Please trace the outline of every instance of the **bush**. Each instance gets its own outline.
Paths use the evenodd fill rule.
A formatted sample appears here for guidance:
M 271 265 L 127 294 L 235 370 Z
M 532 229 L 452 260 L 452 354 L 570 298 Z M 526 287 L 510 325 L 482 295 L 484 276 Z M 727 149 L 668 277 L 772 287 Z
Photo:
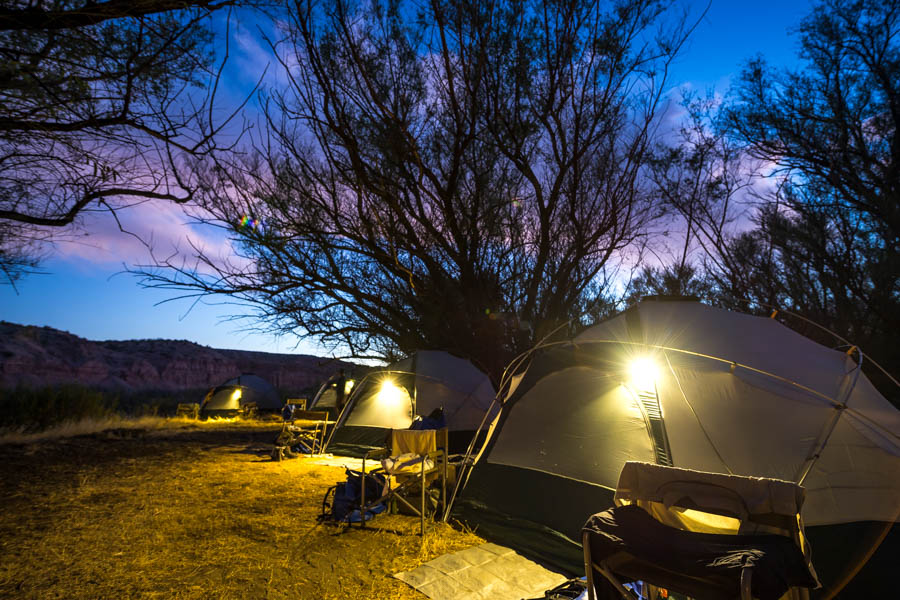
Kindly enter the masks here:
M 77 385 L 68 384 L 59 386 L 39 388 L 35 389 L 19 386 L 13 389 L 0 389 L 0 428 L 9 429 L 20 429 L 27 432 L 40 431 L 67 421 L 77 421 L 87 419 L 101 419 L 115 414 L 119 404 L 119 394 L 96 390 Z

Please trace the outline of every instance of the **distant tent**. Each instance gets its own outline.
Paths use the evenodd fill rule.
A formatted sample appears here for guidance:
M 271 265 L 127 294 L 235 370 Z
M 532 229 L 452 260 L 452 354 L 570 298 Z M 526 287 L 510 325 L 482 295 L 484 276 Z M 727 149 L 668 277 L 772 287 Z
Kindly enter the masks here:
M 580 531 L 588 516 L 610 507 L 618 476 L 626 460 L 641 461 L 711 472 L 777 478 L 801 483 L 807 491 L 803 514 L 816 568 L 827 588 L 860 561 L 852 553 L 861 536 L 880 536 L 897 520 L 900 502 L 900 413 L 878 392 L 846 350 L 829 349 L 797 333 L 775 320 L 710 307 L 697 302 L 648 300 L 584 332 L 573 341 L 549 345 L 533 354 L 515 376 L 493 433 L 454 508 L 454 514 L 489 539 L 511 547 L 571 573 L 583 573 Z M 878 555 L 888 561 L 897 548 L 896 536 Z
M 451 452 L 464 452 L 481 424 L 494 418 L 485 416 L 493 409 L 494 388 L 488 377 L 466 360 L 441 351 L 419 351 L 411 356 L 391 365 L 387 369 L 371 373 L 355 386 L 330 440 L 328 450 L 337 454 L 356 456 L 383 445 L 391 429 L 405 429 L 410 427 L 416 417 L 427 417 L 441 408 L 443 418 L 449 430 L 449 443 Z
M 337 417 L 337 405 L 336 382 L 329 379 L 321 386 L 309 404 L 308 410 L 325 410 Z M 347 376 L 345 384 L 345 394 L 344 398 L 345 402 L 349 399 L 356 381 L 356 380 Z
M 226 416 L 236 414 L 248 403 L 255 403 L 258 410 L 269 411 L 276 411 L 281 409 L 283 404 L 279 394 L 272 384 L 266 380 L 254 374 L 244 374 L 229 380 L 213 389 L 204 400 L 201 409 L 201 416 Z

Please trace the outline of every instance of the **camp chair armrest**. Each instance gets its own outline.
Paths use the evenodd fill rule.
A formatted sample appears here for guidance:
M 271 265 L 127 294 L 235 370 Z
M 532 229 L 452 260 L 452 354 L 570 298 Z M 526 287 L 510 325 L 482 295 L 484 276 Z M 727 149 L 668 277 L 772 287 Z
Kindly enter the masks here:
M 445 449 L 438 449 L 428 453 L 424 456 L 433 460 L 435 460 L 439 457 L 442 457 L 442 461 L 447 461 L 447 455 Z
M 385 448 L 380 448 L 367 452 L 362 459 L 361 470 L 363 474 L 363 479 L 365 479 L 367 474 L 379 472 L 384 472 L 380 462 L 376 462 L 377 467 L 373 469 L 367 469 L 366 461 L 376 458 L 380 455 L 388 456 L 388 450 Z
M 370 459 L 382 456 L 388 456 L 390 451 L 386 448 L 378 448 L 369 451 L 363 456 L 363 460 Z

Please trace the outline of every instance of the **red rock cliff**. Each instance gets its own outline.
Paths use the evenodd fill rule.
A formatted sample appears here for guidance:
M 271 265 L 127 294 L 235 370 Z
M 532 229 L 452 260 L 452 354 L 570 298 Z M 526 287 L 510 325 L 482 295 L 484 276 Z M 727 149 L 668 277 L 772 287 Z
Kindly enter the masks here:
M 94 387 L 116 388 L 125 391 L 156 390 L 182 390 L 208 388 L 243 373 L 251 372 L 267 379 L 284 394 L 298 393 L 318 385 L 341 367 L 352 371 L 356 365 L 308 355 L 295 355 L 233 350 L 215 349 L 186 341 L 170 340 L 90 341 L 68 333 L 47 327 L 24 326 L 0 321 L 0 387 L 11 387 L 21 384 L 33 387 L 71 383 Z

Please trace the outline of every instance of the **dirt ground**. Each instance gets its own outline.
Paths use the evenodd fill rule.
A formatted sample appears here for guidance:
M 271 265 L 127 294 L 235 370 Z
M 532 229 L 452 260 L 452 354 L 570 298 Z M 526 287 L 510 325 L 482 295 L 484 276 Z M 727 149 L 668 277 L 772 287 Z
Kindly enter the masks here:
M 185 598 L 420 599 L 426 597 L 390 576 L 438 556 L 483 542 L 476 535 L 441 524 L 432 524 L 423 539 L 418 536 L 419 519 L 400 515 L 381 515 L 365 529 L 320 524 L 316 522 L 326 488 L 345 478 L 342 467 L 315 465 L 304 458 L 277 462 L 268 457 L 280 424 L 227 423 L 220 425 L 183 425 L 178 428 L 122 428 L 71 437 L 0 444 L 0 598 Z

